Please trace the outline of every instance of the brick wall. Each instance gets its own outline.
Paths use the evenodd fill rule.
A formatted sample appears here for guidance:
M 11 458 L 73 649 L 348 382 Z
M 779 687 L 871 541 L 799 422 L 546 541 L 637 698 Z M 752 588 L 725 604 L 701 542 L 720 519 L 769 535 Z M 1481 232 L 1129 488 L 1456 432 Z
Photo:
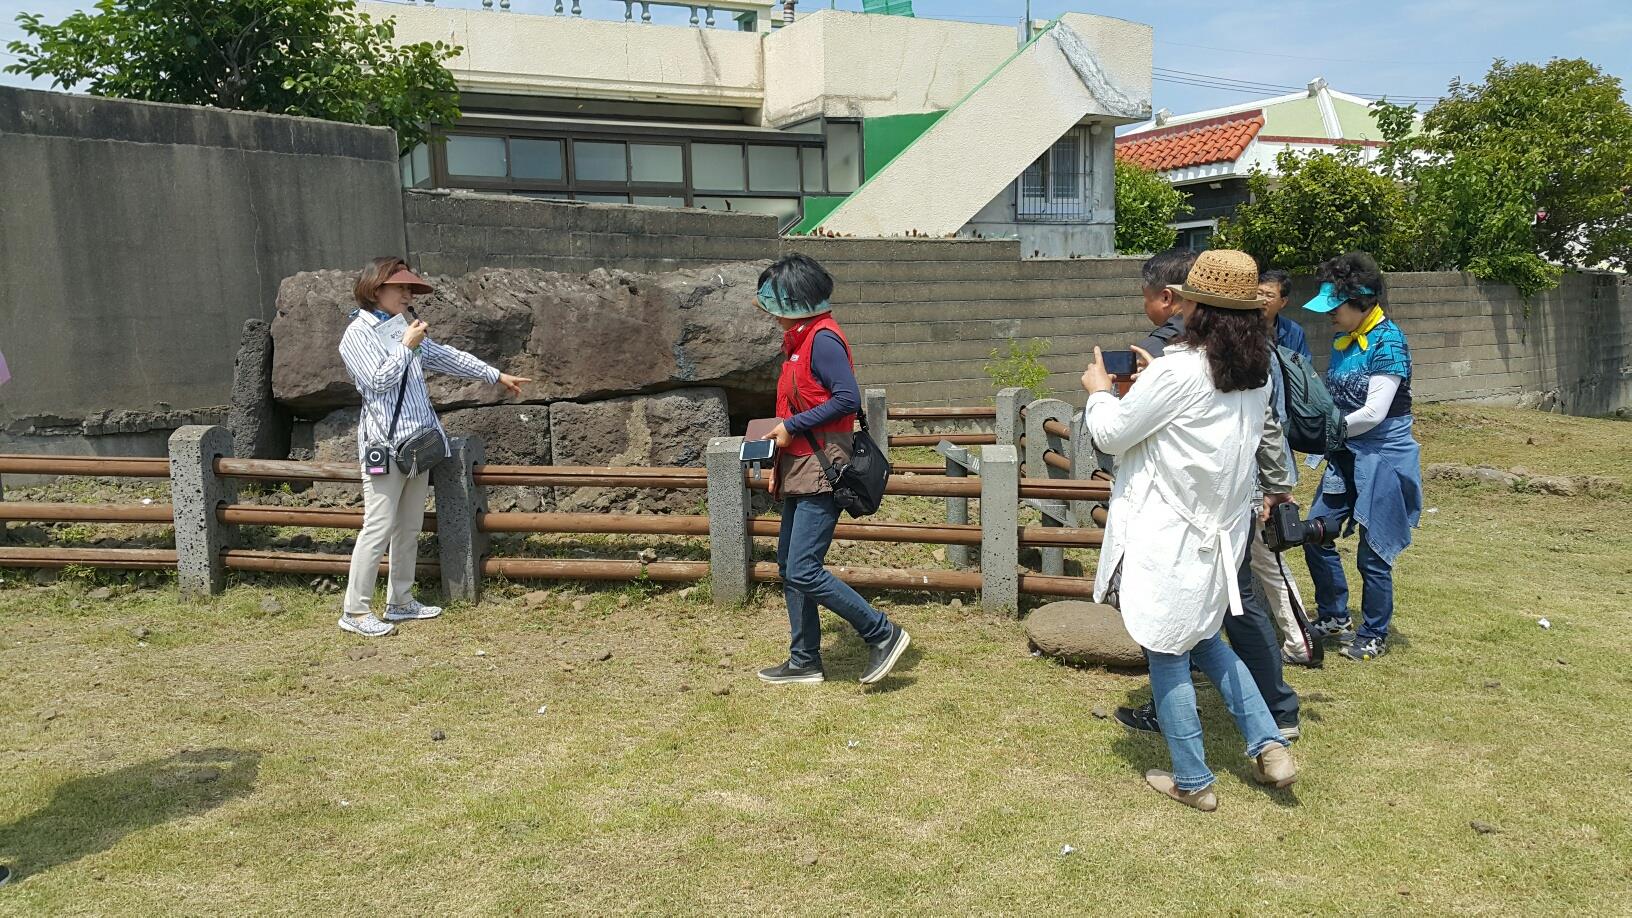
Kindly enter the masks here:
M 776 218 L 765 215 L 543 201 L 523 197 L 409 190 L 403 197 L 408 248 L 415 267 L 432 274 L 462 274 L 483 267 L 535 268 L 574 274 L 608 266 L 638 272 L 658 272 L 725 262 L 770 259 L 777 256 Z
M 1052 346 L 1043 361 L 1053 372 L 1048 381 L 1056 396 L 1081 405 L 1080 374 L 1095 346 L 1122 348 L 1147 334 L 1150 327 L 1142 312 L 1138 259 L 1020 260 L 1016 242 L 959 240 L 881 240 L 796 238 L 784 240 L 784 249 L 804 252 L 824 262 L 836 276 L 835 312 L 850 332 L 863 385 L 886 387 L 898 405 L 988 404 L 994 391 L 984 368 L 993 350 L 1006 351 L 1008 342 L 1047 338 Z M 1389 311 L 1405 331 L 1413 349 L 1415 394 L 1424 401 L 1482 398 L 1518 401 L 1527 394 L 1546 393 L 1560 409 L 1579 414 L 1605 414 L 1632 402 L 1632 288 L 1612 275 L 1572 272 L 1560 288 L 1532 299 L 1528 319 L 1522 299 L 1508 286 L 1480 283 L 1464 273 L 1400 273 L 1389 276 Z M 1324 366 L 1332 333 L 1328 321 L 1293 308 L 1287 315 L 1304 322 L 1319 365 Z M 1295 284 L 1294 303 L 1306 299 L 1315 285 L 1306 277 Z

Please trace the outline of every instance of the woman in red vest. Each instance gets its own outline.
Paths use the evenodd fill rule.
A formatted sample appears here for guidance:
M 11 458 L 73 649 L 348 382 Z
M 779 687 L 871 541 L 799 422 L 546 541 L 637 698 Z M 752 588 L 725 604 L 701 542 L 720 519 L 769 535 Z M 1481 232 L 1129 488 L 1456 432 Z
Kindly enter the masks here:
M 869 648 L 869 661 L 860 683 L 873 684 L 886 677 L 910 642 L 909 635 L 824 567 L 840 512 L 815 450 L 821 447 L 831 462 L 848 461 L 861 400 L 847 341 L 828 305 L 834 286 L 833 278 L 816 260 L 797 253 L 774 262 L 759 278 L 758 305 L 777 318 L 784 329 L 784 361 L 778 380 L 777 417 L 783 419 L 769 437 L 777 442 L 778 458 L 772 481 L 773 495 L 783 500 L 778 551 L 779 572 L 784 586 L 791 627 L 790 655 L 785 663 L 758 672 L 761 679 L 772 684 L 825 682 L 820 652 L 819 604 L 849 622 Z

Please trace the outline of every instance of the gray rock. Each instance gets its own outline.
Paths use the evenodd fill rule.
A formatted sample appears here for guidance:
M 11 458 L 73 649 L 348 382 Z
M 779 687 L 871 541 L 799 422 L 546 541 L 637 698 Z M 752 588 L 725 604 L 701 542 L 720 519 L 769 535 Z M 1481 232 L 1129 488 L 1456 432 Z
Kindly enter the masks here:
M 260 609 L 263 614 L 268 615 L 277 615 L 282 613 L 284 609 L 281 603 L 275 597 L 269 596 L 264 596 L 260 602 Z
M 113 594 L 112 588 L 105 587 L 101 587 L 88 592 L 87 597 L 92 600 L 103 601 L 110 599 Z
M 1576 496 L 1582 489 L 1582 484 L 1579 480 L 1566 477 L 1536 476 L 1528 479 L 1526 483 L 1529 488 L 1545 494 L 1560 496 Z
M 550 465 L 551 459 L 549 407 L 542 405 L 500 405 L 447 411 L 439 416 L 449 436 L 476 436 L 483 441 L 487 463 L 502 465 Z
M 752 293 L 763 264 L 756 261 L 647 276 L 600 269 L 585 275 L 566 275 L 530 269 L 481 269 L 465 275 L 428 277 L 438 292 L 415 303 L 418 313 L 430 326 L 432 339 L 468 351 L 508 372 L 536 380 L 523 393 L 528 402 L 599 398 L 698 384 L 715 385 L 769 401 L 780 357 L 781 329 L 753 304 Z M 336 348 L 355 308 L 353 272 L 332 270 L 297 274 L 281 283 L 273 327 L 273 388 L 278 401 L 308 416 L 359 402 Z M 502 389 L 479 382 L 434 375 L 429 383 L 434 403 L 445 408 L 503 404 L 510 398 Z
M 708 439 L 729 434 L 726 393 L 718 388 L 676 390 L 652 396 L 637 396 L 582 404 L 560 403 L 551 406 L 551 441 L 557 466 L 590 466 L 701 467 Z M 695 512 L 704 499 L 702 490 L 569 489 L 557 488 L 555 497 L 557 508 L 564 512 L 623 511 Z
M 339 409 L 324 416 L 313 425 L 313 458 L 317 461 L 343 461 L 356 462 L 358 458 L 357 431 L 359 408 L 352 407 Z
M 1122 669 L 1144 669 L 1146 664 L 1142 650 L 1127 633 L 1118 610 L 1110 606 L 1080 601 L 1062 601 L 1045 605 L 1032 612 L 1024 625 L 1030 645 L 1046 655 L 1074 665 L 1097 665 Z
M 292 425 L 289 411 L 274 400 L 272 385 L 273 350 L 270 324 L 258 318 L 245 321 L 235 364 L 228 423 L 234 434 L 234 456 L 241 458 L 281 459 L 288 455 Z

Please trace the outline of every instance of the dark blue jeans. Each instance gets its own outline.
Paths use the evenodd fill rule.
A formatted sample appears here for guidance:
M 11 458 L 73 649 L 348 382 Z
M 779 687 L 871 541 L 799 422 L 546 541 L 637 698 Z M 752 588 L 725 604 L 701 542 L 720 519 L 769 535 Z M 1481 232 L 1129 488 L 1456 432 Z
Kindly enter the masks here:
M 825 606 L 853 626 L 863 641 L 870 645 L 881 644 L 891 636 L 894 628 L 884 614 L 870 605 L 853 589 L 826 570 L 825 561 L 840 513 L 830 493 L 784 498 L 778 548 L 779 571 L 784 587 L 791 628 L 790 661 L 795 666 L 819 665 L 821 632 L 818 606 Z
M 1238 580 L 1244 615 L 1225 614 L 1223 629 L 1231 647 L 1250 673 L 1257 688 L 1277 725 L 1281 727 L 1297 726 L 1300 722 L 1299 699 L 1295 691 L 1285 682 L 1279 639 L 1266 602 L 1257 589 L 1255 579 L 1251 571 L 1250 556 L 1238 568 Z
M 1360 529 L 1357 552 L 1357 564 L 1362 579 L 1361 622 L 1356 631 L 1361 640 L 1376 638 L 1384 640 L 1388 638 L 1394 607 L 1394 589 L 1391 566 L 1373 551 L 1365 538 L 1365 530 Z M 1305 555 L 1315 587 L 1320 620 L 1340 620 L 1350 618 L 1349 602 L 1350 592 L 1341 559 L 1334 547 L 1305 544 Z
M 1394 590 L 1391 565 L 1370 548 L 1364 528 L 1359 528 L 1357 563 L 1362 579 L 1362 621 L 1357 630 L 1359 639 L 1387 639 L 1394 608 Z M 1317 606 L 1321 620 L 1341 620 L 1350 618 L 1348 585 L 1340 556 L 1333 546 L 1305 543 L 1304 548 L 1306 559 L 1316 591 Z M 1317 502 L 1327 532 L 1335 532 L 1352 520 L 1356 494 L 1353 483 L 1351 458 L 1347 471 L 1341 464 L 1338 468 L 1349 488 L 1342 494 L 1322 494 Z

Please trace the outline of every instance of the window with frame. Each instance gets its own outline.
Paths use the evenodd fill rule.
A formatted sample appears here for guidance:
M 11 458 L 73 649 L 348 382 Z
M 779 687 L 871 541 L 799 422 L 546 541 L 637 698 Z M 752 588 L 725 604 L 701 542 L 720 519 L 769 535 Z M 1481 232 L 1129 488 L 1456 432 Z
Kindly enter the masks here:
M 405 156 L 402 168 L 404 182 L 507 192 L 540 198 L 671 207 L 694 207 L 776 215 L 784 229 L 797 221 L 803 210 L 802 195 L 827 192 L 827 156 L 806 132 L 788 132 L 800 143 L 690 137 L 680 134 L 627 134 L 590 129 L 580 133 L 571 129 L 523 135 L 477 124 L 451 134 L 433 147 L 422 165 Z
M 1017 215 L 1022 216 L 1074 217 L 1084 215 L 1087 209 L 1086 190 L 1090 185 L 1086 152 L 1086 129 L 1076 128 L 1059 138 L 1054 145 L 1022 173 L 1017 190 Z

